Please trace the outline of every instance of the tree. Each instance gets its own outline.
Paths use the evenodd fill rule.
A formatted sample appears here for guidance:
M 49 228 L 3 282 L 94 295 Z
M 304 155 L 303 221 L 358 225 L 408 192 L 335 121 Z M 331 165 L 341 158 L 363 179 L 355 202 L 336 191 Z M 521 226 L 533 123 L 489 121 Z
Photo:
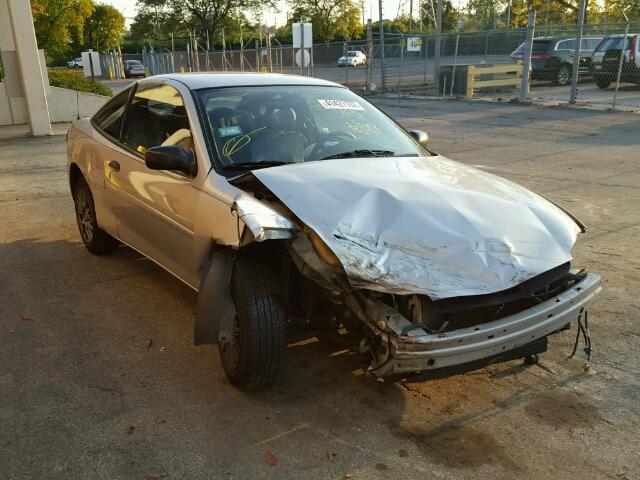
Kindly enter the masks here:
M 289 4 L 292 9 L 291 19 L 311 21 L 313 27 L 314 37 L 327 42 L 340 38 L 347 40 L 360 37 L 364 30 L 361 22 L 360 7 L 352 0 L 288 0 Z
M 457 28 L 459 13 L 455 8 L 451 0 L 442 0 L 442 32 L 448 32 L 455 31 Z M 424 0 L 422 3 L 422 20 L 428 31 L 435 31 L 437 0 Z
M 640 2 L 637 0 L 605 0 L 605 6 L 604 10 L 607 14 L 607 18 L 610 20 L 619 21 L 625 21 L 623 13 L 624 12 L 630 21 L 640 21 Z
M 31 5 L 35 31 L 39 48 L 43 48 L 49 57 L 59 57 L 69 52 L 75 44 L 81 43 L 85 20 L 94 12 L 94 6 L 91 0 L 31 0 Z
M 167 38 L 171 33 L 186 34 L 193 31 L 199 36 L 204 38 L 208 32 L 211 36 L 219 34 L 222 28 L 231 28 L 229 34 L 233 35 L 240 24 L 246 24 L 245 11 L 259 12 L 264 8 L 275 6 L 275 0 L 137 0 L 139 9 L 130 30 L 130 39 L 154 39 Z
M 100 51 L 107 51 L 116 49 L 121 42 L 123 37 L 125 26 L 125 17 L 116 9 L 111 5 L 97 4 L 94 11 L 86 20 L 84 27 L 84 47 L 91 48 Z

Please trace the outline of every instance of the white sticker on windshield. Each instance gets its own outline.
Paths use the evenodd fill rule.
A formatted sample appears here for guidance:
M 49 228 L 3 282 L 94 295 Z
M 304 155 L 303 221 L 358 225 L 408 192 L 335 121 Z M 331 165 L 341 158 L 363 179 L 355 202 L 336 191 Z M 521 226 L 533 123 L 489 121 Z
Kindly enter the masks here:
M 358 102 L 354 101 L 338 100 L 318 99 L 318 101 L 322 107 L 326 109 L 343 110 L 365 110 Z

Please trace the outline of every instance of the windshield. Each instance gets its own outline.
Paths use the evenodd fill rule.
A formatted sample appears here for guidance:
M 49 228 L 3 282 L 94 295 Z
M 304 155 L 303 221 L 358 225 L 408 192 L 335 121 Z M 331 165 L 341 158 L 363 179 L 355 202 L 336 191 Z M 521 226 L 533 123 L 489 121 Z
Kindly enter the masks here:
M 347 55 L 350 57 L 354 57 L 358 55 L 358 53 L 354 51 L 350 51 L 352 52 L 348 52 Z
M 402 129 L 385 115 L 366 101 L 346 88 L 317 86 L 266 86 L 262 87 L 215 88 L 196 91 L 204 111 L 203 128 L 210 133 L 216 148 L 217 157 L 225 169 L 242 168 L 256 168 L 267 165 L 295 163 L 336 158 L 386 156 L 423 156 L 429 154 Z

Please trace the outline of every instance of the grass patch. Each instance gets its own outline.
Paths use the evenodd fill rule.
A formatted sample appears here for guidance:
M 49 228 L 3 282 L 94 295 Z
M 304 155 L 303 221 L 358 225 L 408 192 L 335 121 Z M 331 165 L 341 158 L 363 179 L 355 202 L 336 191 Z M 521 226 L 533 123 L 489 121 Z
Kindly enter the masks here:
M 90 93 L 108 96 L 112 96 L 113 92 L 101 83 L 81 75 L 75 72 L 71 72 L 63 70 L 49 70 L 48 72 L 50 84 L 52 86 L 70 89 Z

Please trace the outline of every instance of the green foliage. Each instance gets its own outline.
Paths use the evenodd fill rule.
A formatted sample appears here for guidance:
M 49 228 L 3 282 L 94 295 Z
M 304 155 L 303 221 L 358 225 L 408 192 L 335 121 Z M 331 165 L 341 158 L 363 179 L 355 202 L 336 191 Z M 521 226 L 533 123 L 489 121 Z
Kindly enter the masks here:
M 451 0 L 443 0 L 442 9 L 442 33 L 456 31 L 457 29 L 460 13 L 454 6 Z M 437 0 L 424 0 L 422 3 L 423 24 L 427 32 L 435 32 L 435 24 L 437 4 Z
M 85 77 L 79 73 L 62 70 L 48 70 L 49 80 L 51 86 L 59 87 L 90 93 L 109 96 L 113 95 L 112 91 L 101 83 Z
M 240 26 L 246 31 L 252 29 L 244 14 L 249 13 L 259 15 L 262 9 L 271 7 L 275 5 L 275 0 L 138 0 L 138 12 L 130 28 L 128 38 L 132 40 L 144 41 L 163 40 L 169 39 L 172 32 L 176 38 L 187 37 L 194 32 L 201 40 L 205 40 L 208 32 L 211 44 L 222 44 L 221 31 L 225 29 L 225 40 L 238 42 L 240 35 Z
M 117 9 L 110 5 L 101 4 L 97 4 L 93 13 L 85 20 L 84 29 L 84 47 L 93 49 L 99 51 L 106 51 L 115 50 L 121 42 L 124 34 L 125 26 L 125 18 Z
M 94 9 L 93 0 L 31 0 L 31 5 L 35 31 L 39 48 L 44 49 L 48 56 L 58 57 L 70 51 L 73 44 L 78 43 L 78 39 L 82 39 L 85 19 L 90 16 Z
M 291 19 L 305 19 L 312 23 L 314 38 L 328 42 L 340 38 L 347 40 L 362 37 L 364 30 L 361 19 L 360 9 L 353 0 L 287 0 L 292 10 Z
M 38 47 L 44 49 L 48 58 L 56 62 L 61 62 L 79 54 L 81 50 L 90 49 L 103 51 L 116 48 L 122 39 L 125 28 L 125 20 L 121 13 L 112 6 L 100 4 L 94 4 L 92 0 L 30 0 Z
M 605 11 L 607 14 L 607 20 L 618 21 L 625 21 L 623 13 L 628 17 L 629 21 L 640 21 L 640 2 L 637 0 L 605 0 Z

